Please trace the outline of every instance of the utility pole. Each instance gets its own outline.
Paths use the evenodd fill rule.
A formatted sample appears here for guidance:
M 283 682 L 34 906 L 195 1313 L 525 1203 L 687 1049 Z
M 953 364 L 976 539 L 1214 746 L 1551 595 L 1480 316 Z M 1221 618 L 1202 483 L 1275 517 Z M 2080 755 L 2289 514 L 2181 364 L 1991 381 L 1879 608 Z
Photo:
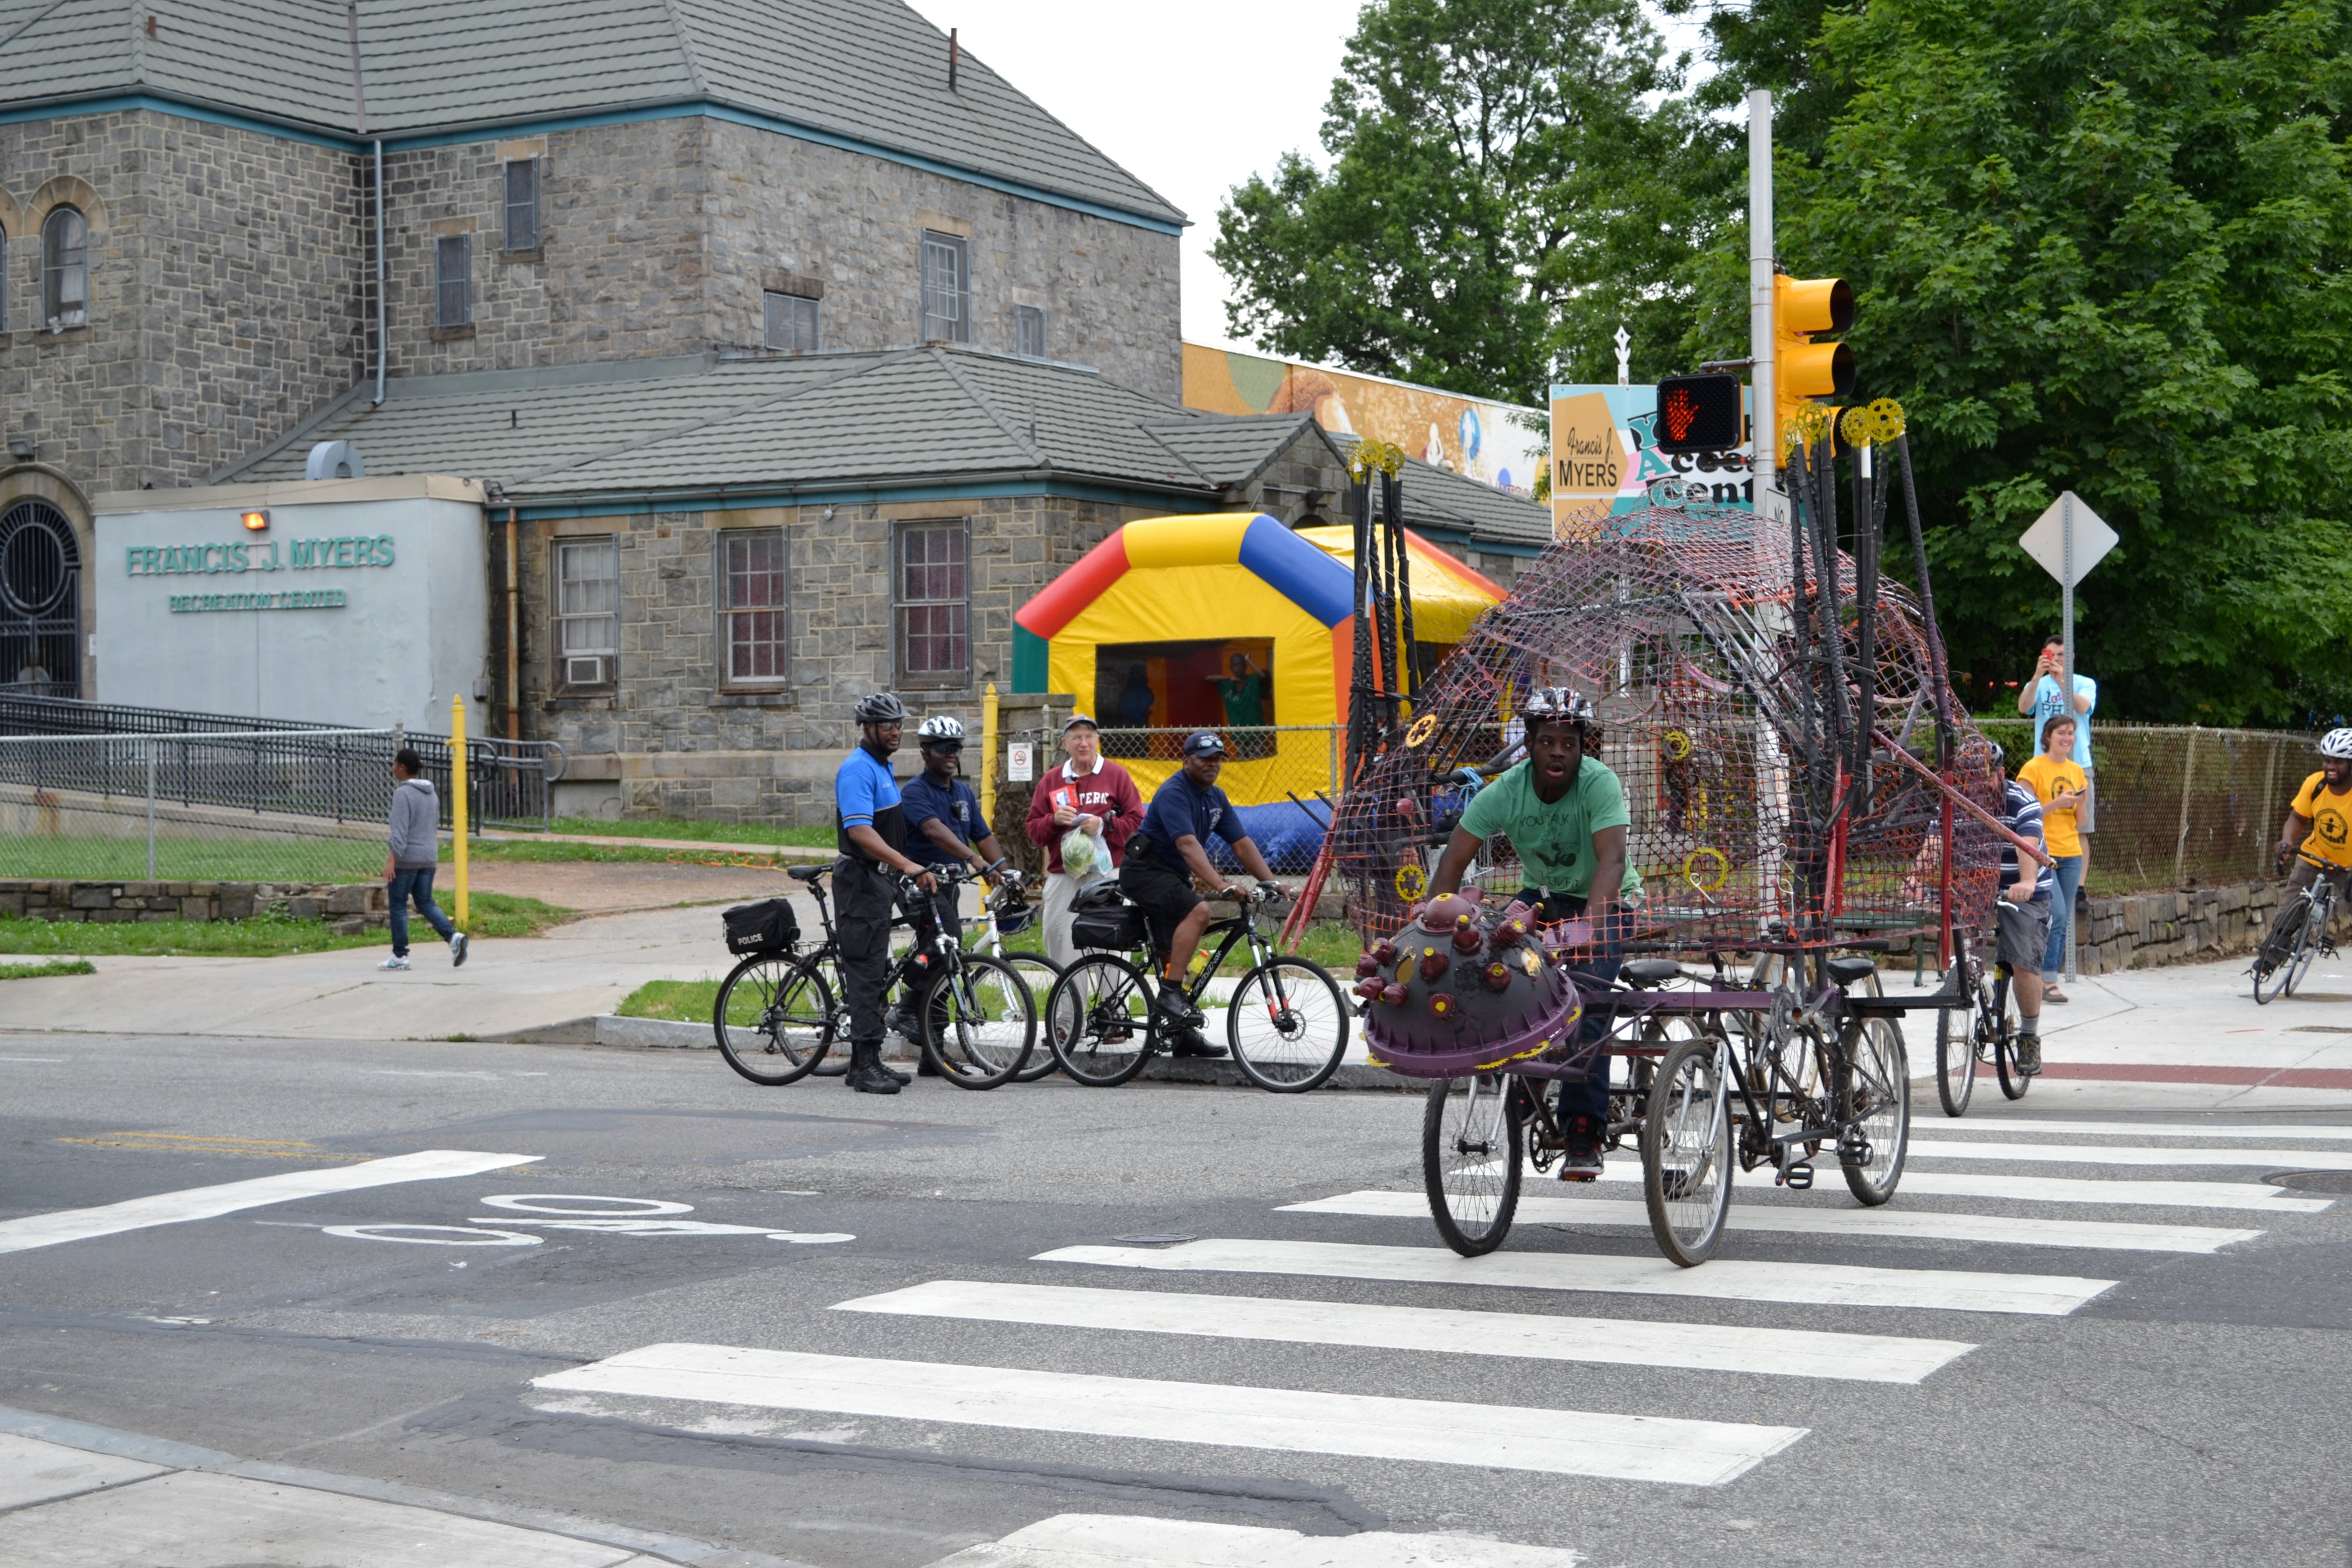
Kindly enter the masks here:
M 1775 428 L 1774 340 L 1774 226 L 1772 184 L 1771 97 L 1769 89 L 1754 89 L 1748 94 L 1749 271 L 1751 349 L 1750 423 L 1751 464 L 1756 513 L 1759 522 L 1781 517 L 1775 481 L 1779 433 Z

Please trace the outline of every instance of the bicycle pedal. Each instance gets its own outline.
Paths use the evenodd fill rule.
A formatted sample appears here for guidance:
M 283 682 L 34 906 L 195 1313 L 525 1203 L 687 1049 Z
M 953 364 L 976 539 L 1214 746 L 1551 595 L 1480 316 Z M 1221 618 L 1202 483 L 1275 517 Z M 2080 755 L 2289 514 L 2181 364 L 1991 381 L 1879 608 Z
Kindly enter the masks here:
M 1840 1148 L 1839 1154 L 1841 1165 L 1866 1167 L 1873 1158 L 1873 1148 L 1866 1141 L 1856 1139 Z
M 1776 1184 L 1783 1185 L 1792 1191 L 1809 1191 L 1813 1184 L 1813 1170 L 1810 1163 L 1797 1163 L 1783 1168 L 1776 1176 Z
M 1597 1180 L 1600 1173 L 1596 1171 L 1581 1171 L 1563 1170 L 1558 1179 L 1566 1183 L 1590 1183 Z

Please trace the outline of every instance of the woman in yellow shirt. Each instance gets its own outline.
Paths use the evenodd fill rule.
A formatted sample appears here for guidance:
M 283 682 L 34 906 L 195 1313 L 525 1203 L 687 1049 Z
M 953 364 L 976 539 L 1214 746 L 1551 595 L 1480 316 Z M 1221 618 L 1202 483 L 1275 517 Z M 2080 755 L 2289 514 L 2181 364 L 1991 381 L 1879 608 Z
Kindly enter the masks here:
M 2055 861 L 2056 888 L 2050 932 L 2042 965 L 2042 1000 L 2063 1004 L 2069 1000 L 2058 987 L 2076 894 L 2083 878 L 2084 856 L 2076 816 L 2088 787 L 2085 771 L 2072 759 L 2077 721 L 2063 714 L 2050 719 L 2042 731 L 2044 749 L 2018 770 L 2016 777 L 2032 790 L 2043 807 L 2042 825 L 2047 847 Z

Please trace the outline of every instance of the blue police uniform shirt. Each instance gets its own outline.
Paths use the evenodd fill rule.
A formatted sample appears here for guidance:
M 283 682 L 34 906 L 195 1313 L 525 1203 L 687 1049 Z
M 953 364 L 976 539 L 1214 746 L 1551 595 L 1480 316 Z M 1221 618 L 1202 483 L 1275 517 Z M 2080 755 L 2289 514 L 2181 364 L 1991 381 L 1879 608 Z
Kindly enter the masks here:
M 908 782 L 901 790 L 907 837 L 906 852 L 909 858 L 925 865 L 945 865 L 957 859 L 921 831 L 924 824 L 934 818 L 942 819 L 950 830 L 966 845 L 976 848 L 978 838 L 985 837 L 976 794 L 960 779 L 951 777 L 944 784 L 935 784 L 928 772 Z
M 1213 835 L 1235 844 L 1248 836 L 1223 790 L 1214 785 L 1198 786 L 1181 770 L 1156 791 L 1137 835 L 1150 844 L 1154 856 L 1171 868 L 1184 865 L 1175 840 L 1188 834 L 1204 842 Z
M 867 858 L 851 844 L 847 829 L 855 826 L 870 826 L 893 850 L 905 850 L 906 828 L 901 793 L 887 762 L 862 745 L 853 749 L 836 772 L 835 785 L 837 849 L 864 861 Z

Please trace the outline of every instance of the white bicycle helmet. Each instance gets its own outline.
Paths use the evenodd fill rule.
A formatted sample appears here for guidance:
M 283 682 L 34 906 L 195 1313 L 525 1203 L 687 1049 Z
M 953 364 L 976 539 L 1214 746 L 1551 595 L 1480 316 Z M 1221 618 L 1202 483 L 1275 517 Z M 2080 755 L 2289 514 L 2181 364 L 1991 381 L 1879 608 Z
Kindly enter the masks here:
M 926 719 L 917 730 L 919 748 L 950 742 L 960 746 L 966 739 L 965 731 L 960 721 L 950 716 L 939 715 Z
M 1594 707 L 1588 698 L 1570 688 L 1559 686 L 1538 687 L 1528 693 L 1519 707 L 1519 716 L 1528 724 L 1548 721 L 1565 721 L 1589 732 L 1598 725 Z
M 2326 734 L 2320 742 L 2318 750 L 2321 757 L 2328 759 L 2342 759 L 2352 758 L 2352 728 L 2338 728 Z

